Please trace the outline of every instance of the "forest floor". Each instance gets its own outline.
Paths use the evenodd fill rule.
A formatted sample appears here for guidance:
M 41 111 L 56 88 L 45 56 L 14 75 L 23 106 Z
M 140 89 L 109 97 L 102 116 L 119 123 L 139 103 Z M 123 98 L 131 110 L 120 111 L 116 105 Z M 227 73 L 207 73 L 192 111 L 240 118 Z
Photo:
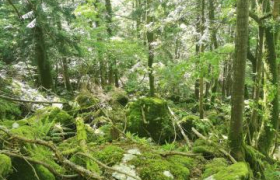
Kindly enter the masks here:
M 124 90 L 113 88 L 107 91 L 103 91 L 97 86 L 82 86 L 80 91 L 70 94 L 64 94 L 59 96 L 47 91 L 42 91 L 34 88 L 28 82 L 24 82 L 19 69 L 15 66 L 12 71 L 17 71 L 19 76 L 12 79 L 7 77 L 11 72 L 1 70 L 0 81 L 1 89 L 0 108 L 0 179 L 17 180 L 87 179 L 130 180 L 185 180 L 189 179 L 196 180 L 234 180 L 265 179 L 273 180 L 280 178 L 279 163 L 275 160 L 271 163 L 251 146 L 246 146 L 246 152 L 250 158 L 247 162 L 237 162 L 229 153 L 227 143 L 228 126 L 230 117 L 230 105 L 218 101 L 213 104 L 205 104 L 205 119 L 199 119 L 197 102 L 191 99 L 180 101 L 159 97 L 138 96 L 134 94 L 127 94 Z M 275 158 L 280 157 L 276 150 Z

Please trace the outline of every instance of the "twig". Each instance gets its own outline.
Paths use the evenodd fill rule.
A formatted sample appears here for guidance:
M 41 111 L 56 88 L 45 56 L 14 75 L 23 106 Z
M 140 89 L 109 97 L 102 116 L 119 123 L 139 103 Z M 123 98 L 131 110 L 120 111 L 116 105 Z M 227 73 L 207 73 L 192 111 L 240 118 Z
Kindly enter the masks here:
M 194 128 L 192 128 L 192 131 L 200 138 L 204 140 L 209 144 L 215 146 L 215 148 L 216 148 L 231 160 L 232 163 L 237 163 L 237 162 L 228 152 L 221 148 L 220 147 L 220 146 L 208 139 L 200 133 Z
M 98 164 L 99 165 L 106 169 L 111 170 L 109 171 L 114 171 L 125 175 L 135 179 L 137 180 L 141 180 L 140 178 L 129 174 L 125 172 L 124 172 L 112 167 L 110 167 L 104 164 L 93 157 L 87 154 L 83 153 L 77 153 L 88 158 L 92 160 Z
M 32 169 L 32 172 L 33 170 L 35 177 L 38 179 L 36 180 L 40 180 L 40 179 L 36 171 L 36 170 L 30 162 L 24 157 L 23 158 L 26 162 Z

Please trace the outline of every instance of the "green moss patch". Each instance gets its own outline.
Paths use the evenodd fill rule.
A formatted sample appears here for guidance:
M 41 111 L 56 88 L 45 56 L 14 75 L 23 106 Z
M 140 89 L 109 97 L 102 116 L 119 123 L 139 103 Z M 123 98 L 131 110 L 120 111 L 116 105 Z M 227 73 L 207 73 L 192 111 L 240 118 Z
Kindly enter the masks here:
M 215 179 L 218 180 L 249 180 L 250 178 L 250 170 L 247 164 L 243 162 L 238 162 L 220 171 L 216 174 L 214 176 Z
M 127 130 L 138 135 L 140 137 L 150 137 L 156 142 L 163 143 L 167 141 L 171 140 L 174 135 L 174 131 L 168 110 L 167 103 L 166 101 L 158 98 L 151 98 L 145 97 L 147 98 L 142 98 L 130 104 L 129 107 L 127 119 L 128 119 Z
M 3 154 L 0 154 L 0 180 L 2 176 L 3 177 L 6 177 L 12 170 L 12 163 L 10 157 L 7 156 Z
M 145 153 L 145 154 L 139 156 L 131 161 L 130 163 L 135 166 L 139 175 L 142 180 L 169 180 L 173 179 L 180 180 L 188 180 L 189 178 L 190 172 L 187 166 L 191 164 L 189 159 L 183 159 L 178 161 L 178 157 L 171 157 L 167 159 L 163 158 L 159 155 L 149 153 Z
M 116 164 L 120 163 L 123 157 L 123 155 L 125 152 L 122 148 L 112 145 L 110 145 L 98 151 L 93 153 L 93 156 L 99 160 L 100 161 L 110 166 L 112 166 Z
M 206 178 L 215 174 L 222 170 L 225 170 L 228 165 L 228 163 L 225 159 L 221 158 L 214 158 L 214 159 L 210 161 L 210 162 L 206 164 L 205 168 L 205 172 L 204 170 L 202 177 L 205 178 Z

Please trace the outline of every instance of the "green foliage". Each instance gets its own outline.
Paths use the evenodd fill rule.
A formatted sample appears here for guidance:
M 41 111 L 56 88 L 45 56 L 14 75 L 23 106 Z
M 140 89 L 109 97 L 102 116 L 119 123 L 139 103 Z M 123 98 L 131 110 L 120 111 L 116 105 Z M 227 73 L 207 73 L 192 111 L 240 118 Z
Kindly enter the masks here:
M 12 120 L 21 115 L 21 112 L 19 108 L 19 105 L 16 104 L 12 102 L 2 99 L 0 99 L 0 119 L 8 119 Z
M 267 164 L 264 172 L 265 179 L 270 180 L 276 180 L 280 179 L 280 175 L 279 166 L 278 168 L 277 164 L 271 165 Z

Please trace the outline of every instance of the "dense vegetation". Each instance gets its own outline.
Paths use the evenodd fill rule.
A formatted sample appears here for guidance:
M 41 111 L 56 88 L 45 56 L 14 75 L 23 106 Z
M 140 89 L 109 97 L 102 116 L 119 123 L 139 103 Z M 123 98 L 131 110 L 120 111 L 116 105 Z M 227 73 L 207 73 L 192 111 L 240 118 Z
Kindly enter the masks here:
M 73 0 L 0 0 L 0 180 L 45 180 L 68 179 L 81 180 L 85 179 L 110 180 L 249 180 L 253 179 L 280 180 L 279 103 L 278 75 L 280 50 L 279 40 L 280 16 L 280 0 Z

